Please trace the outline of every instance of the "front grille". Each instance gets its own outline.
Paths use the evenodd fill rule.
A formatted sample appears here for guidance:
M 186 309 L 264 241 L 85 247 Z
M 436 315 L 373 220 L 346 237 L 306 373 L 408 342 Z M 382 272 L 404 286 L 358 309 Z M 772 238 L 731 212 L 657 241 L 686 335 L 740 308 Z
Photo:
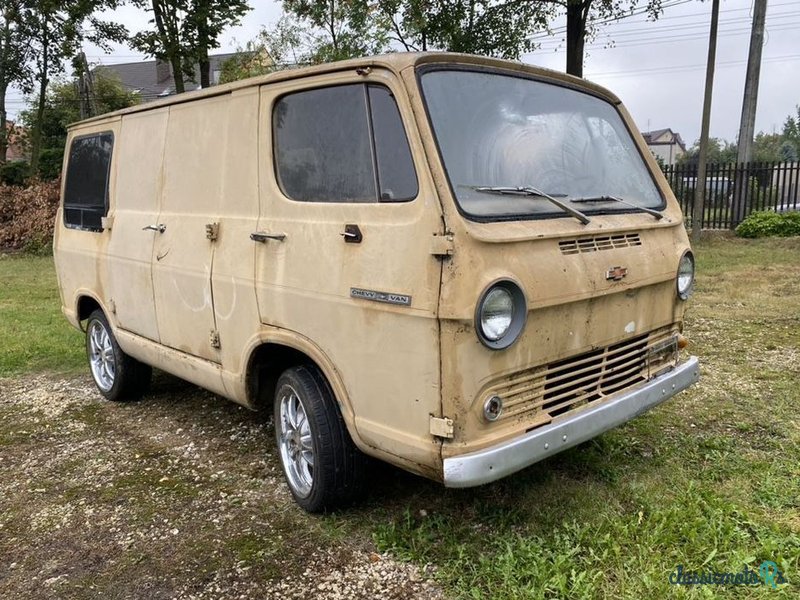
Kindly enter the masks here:
M 562 254 L 568 255 L 582 253 L 629 247 L 642 245 L 639 233 L 622 234 L 580 238 L 572 240 L 566 240 L 559 242 L 559 248 Z
M 597 402 L 613 394 L 643 381 L 674 364 L 677 359 L 676 328 L 666 327 L 624 341 L 538 367 L 527 369 L 510 375 L 490 386 L 483 398 L 496 395 L 503 399 L 503 411 L 499 420 L 534 417 L 534 424 L 538 426 L 548 423 L 556 417 L 591 403 Z

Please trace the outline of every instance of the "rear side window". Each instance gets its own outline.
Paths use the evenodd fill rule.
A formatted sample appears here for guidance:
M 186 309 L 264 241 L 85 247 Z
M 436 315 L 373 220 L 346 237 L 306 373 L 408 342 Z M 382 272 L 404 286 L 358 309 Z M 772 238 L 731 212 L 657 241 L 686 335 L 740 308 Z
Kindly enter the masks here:
M 64 222 L 69 227 L 98 231 L 102 231 L 101 218 L 107 215 L 108 207 L 108 185 L 114 137 L 111 131 L 74 138 L 70 147 L 65 183 L 64 202 Z
M 361 84 L 355 84 L 310 90 L 286 95 L 277 102 L 273 114 L 275 163 L 279 184 L 286 196 L 296 201 L 356 203 L 407 201 L 416 197 L 418 190 L 417 180 L 406 135 L 395 99 L 386 87 Z

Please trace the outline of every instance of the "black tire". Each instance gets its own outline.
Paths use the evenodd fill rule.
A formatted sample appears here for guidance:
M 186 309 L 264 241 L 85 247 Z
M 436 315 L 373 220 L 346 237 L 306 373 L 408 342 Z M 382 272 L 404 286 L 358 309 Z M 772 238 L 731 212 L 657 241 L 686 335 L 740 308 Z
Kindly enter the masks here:
M 113 401 L 127 401 L 139 399 L 148 389 L 152 374 L 152 368 L 125 354 L 118 345 L 111 328 L 103 312 L 97 308 L 88 318 L 86 328 L 86 347 L 91 373 L 99 392 L 107 399 Z
M 343 506 L 357 499 L 363 494 L 367 461 L 367 457 L 358 450 L 348 432 L 329 384 L 316 366 L 300 366 L 288 369 L 278 378 L 274 402 L 274 422 L 278 453 L 288 486 L 297 503 L 308 512 L 317 513 Z M 287 404 L 294 403 L 293 394 L 304 411 L 305 421 L 298 419 L 297 427 L 293 427 L 289 419 Z M 308 460 L 299 455 L 306 455 L 309 447 L 312 453 L 313 466 L 308 466 Z M 310 437 L 310 445 L 303 445 L 302 439 Z M 307 423 L 309 430 L 305 432 L 301 423 Z M 292 437 L 296 453 L 292 456 Z M 311 474 L 310 483 L 305 475 Z

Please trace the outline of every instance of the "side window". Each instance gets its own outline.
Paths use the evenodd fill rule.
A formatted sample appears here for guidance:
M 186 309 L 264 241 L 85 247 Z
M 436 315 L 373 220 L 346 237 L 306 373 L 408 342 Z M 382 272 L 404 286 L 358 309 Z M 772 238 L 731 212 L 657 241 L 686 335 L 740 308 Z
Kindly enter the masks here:
M 114 134 L 107 132 L 74 138 L 70 147 L 64 194 L 64 221 L 67 226 L 77 228 L 98 231 L 102 231 L 101 218 L 107 214 L 108 206 L 108 186 Z
M 387 88 L 355 84 L 309 90 L 286 95 L 276 103 L 273 113 L 275 165 L 279 184 L 286 196 L 296 201 L 346 203 L 409 200 L 417 195 L 417 182 L 410 151 L 396 103 Z
M 397 104 L 390 91 L 382 86 L 370 85 L 369 90 L 369 97 L 374 138 L 380 197 L 380 201 L 406 201 L 417 197 L 418 186 L 410 149 Z

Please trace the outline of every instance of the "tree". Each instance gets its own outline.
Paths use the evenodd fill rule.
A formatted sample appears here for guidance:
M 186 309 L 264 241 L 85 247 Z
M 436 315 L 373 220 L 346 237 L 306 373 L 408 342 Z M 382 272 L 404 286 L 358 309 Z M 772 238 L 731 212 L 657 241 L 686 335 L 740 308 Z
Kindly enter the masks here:
M 275 26 L 270 28 L 263 28 L 255 39 L 247 42 L 244 47 L 239 47 L 235 55 L 223 63 L 220 78 L 220 83 L 226 83 L 247 78 L 266 74 L 276 70 L 280 70 L 310 61 L 309 54 L 309 48 L 304 44 L 305 32 L 290 16 L 284 14 Z
M 735 144 L 719 138 L 709 138 L 707 160 L 708 164 L 723 164 L 734 163 L 736 160 L 737 148 Z M 695 144 L 677 159 L 678 164 L 689 164 L 696 165 L 698 161 L 699 149 L 699 139 L 694 143 Z
M 29 32 L 22 23 L 21 18 L 23 14 L 21 1 L 7 1 L 0 3 L 0 163 L 5 163 L 8 149 L 8 127 L 6 101 L 7 92 L 10 85 L 15 85 L 25 92 L 29 92 L 31 88 L 33 75 L 30 66 L 30 47 Z
M 199 65 L 201 87 L 206 88 L 210 86 L 210 63 L 208 55 L 210 49 L 219 47 L 218 38 L 225 29 L 239 23 L 241 19 L 251 8 L 246 0 L 193 0 L 186 21 L 187 31 L 183 34 L 190 39 L 194 38 L 195 44 L 194 57 Z
M 399 43 L 408 51 L 439 49 L 516 59 L 523 53 L 533 49 L 535 45 L 530 36 L 536 29 L 546 27 L 549 18 L 553 17 L 553 6 L 545 2 L 510 0 L 464 0 L 442 1 L 414 0 L 378 0 L 377 7 L 383 17 L 384 25 L 389 27 L 389 38 Z
M 797 117 L 789 115 L 784 123 L 782 133 L 783 139 L 794 147 L 796 154 L 800 155 L 800 106 L 796 106 Z
M 779 162 L 782 160 L 781 151 L 781 147 L 783 140 L 781 134 L 767 134 L 763 132 L 759 132 L 754 138 L 752 160 L 756 162 Z
M 28 32 L 31 42 L 30 50 L 33 58 L 33 72 L 37 87 L 36 117 L 32 123 L 31 146 L 31 166 L 33 171 L 37 171 L 41 148 L 42 126 L 45 116 L 46 93 L 51 78 L 64 72 L 64 60 L 74 56 L 84 40 L 90 41 L 107 50 L 109 41 L 124 41 L 127 37 L 127 30 L 121 25 L 99 19 L 95 14 L 105 9 L 114 9 L 120 4 L 120 0 L 29 0 L 22 3 L 20 21 Z
M 662 0 L 541 0 L 559 6 L 566 14 L 566 46 L 567 50 L 566 67 L 566 72 L 577 77 L 583 77 L 583 67 L 586 40 L 594 38 L 602 24 L 620 19 L 630 14 L 639 7 L 644 5 L 644 12 L 653 20 L 657 19 L 662 11 Z
M 309 50 L 307 58 L 312 63 L 322 63 L 379 53 L 388 49 L 387 26 L 379 12 L 366 0 L 329 0 L 324 2 L 316 0 L 283 0 L 284 11 L 296 19 L 297 24 L 305 33 L 305 45 Z
M 246 0 L 134 0 L 134 4 L 151 12 L 153 29 L 137 33 L 131 40 L 132 47 L 158 59 L 169 63 L 172 71 L 176 93 L 183 93 L 185 89 L 184 79 L 194 80 L 194 65 L 199 64 L 201 88 L 210 87 L 210 73 L 209 50 L 219 47 L 218 38 L 225 29 L 238 23 L 251 8 Z
M 81 103 L 76 79 L 59 79 L 50 83 L 46 94 L 44 116 L 40 123 L 41 157 L 40 174 L 45 178 L 57 177 L 57 172 L 60 168 L 67 136 L 67 125 L 81 119 L 80 107 Z M 128 91 L 113 72 L 100 67 L 94 71 L 94 99 L 98 114 L 109 112 L 131 106 L 140 102 L 140 95 Z M 34 105 L 20 114 L 21 121 L 32 130 L 36 125 L 38 114 L 38 106 Z

